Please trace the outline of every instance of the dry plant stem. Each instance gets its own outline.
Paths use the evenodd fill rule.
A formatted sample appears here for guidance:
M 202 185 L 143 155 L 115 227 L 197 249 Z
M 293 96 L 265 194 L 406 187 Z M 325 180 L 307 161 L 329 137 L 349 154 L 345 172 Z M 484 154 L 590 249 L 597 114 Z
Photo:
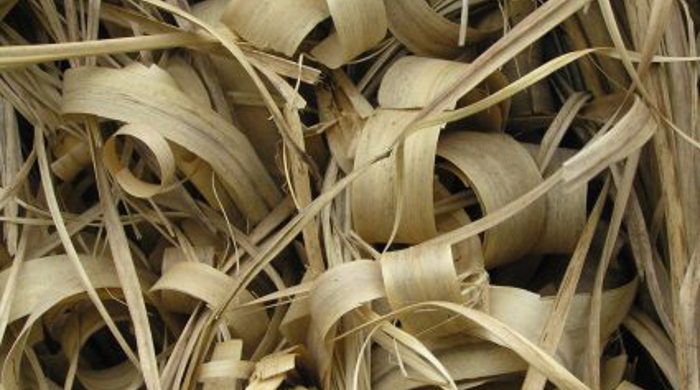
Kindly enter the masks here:
M 655 309 L 661 320 L 663 327 L 669 334 L 673 334 L 673 324 L 671 318 L 671 293 L 668 287 L 669 282 L 665 279 L 666 273 L 660 274 L 661 269 L 665 270 L 663 264 L 659 264 L 652 252 L 651 243 L 651 239 L 646 227 L 643 214 L 636 191 L 633 191 L 630 196 L 628 210 L 625 216 L 632 249 L 635 259 L 640 259 L 642 272 L 639 273 L 646 281 L 647 288 L 649 289 Z M 622 175 L 614 169 L 613 169 L 614 175 Z
M 189 337 L 194 331 L 192 330 L 198 328 L 203 323 L 201 314 L 203 305 L 198 305 L 198 307 L 194 309 L 187 322 L 171 351 L 167 361 L 162 368 L 160 377 L 161 383 L 164 388 L 174 388 L 175 382 L 176 371 L 178 367 L 177 364 L 181 364 L 184 360 L 186 344 L 193 338 Z
M 631 332 L 648 351 L 670 383 L 672 388 L 679 389 L 679 382 L 678 369 L 675 360 L 673 344 L 658 326 L 647 316 L 634 308 L 623 322 L 623 325 Z
M 556 150 L 577 114 L 583 107 L 589 97 L 586 93 L 575 93 L 568 98 L 550 126 L 545 132 L 541 144 L 539 151 L 536 158 L 541 173 L 544 173 Z
M 130 252 L 128 240 L 119 219 L 119 215 L 114 202 L 104 166 L 101 160 L 101 140 L 98 133 L 97 124 L 94 119 L 88 119 L 86 124 L 90 142 L 90 149 L 93 160 L 97 186 L 105 220 L 105 227 L 113 261 L 116 267 L 135 330 L 138 355 L 146 386 L 150 390 L 158 390 L 162 388 L 159 377 L 155 351 L 145 303 L 136 272 L 134 261 Z
M 2 178 L 2 185 L 6 186 L 15 180 L 20 168 L 22 161 L 20 136 L 19 131 L 18 124 L 14 109 L 10 104 L 4 103 L 0 98 L 0 110 L 3 110 L 4 120 L 0 120 L 0 128 L 4 128 L 5 162 Z M 15 224 L 9 224 L 4 230 L 4 235 L 8 254 L 14 255 L 17 249 L 17 244 L 19 232 L 19 226 Z M 4 211 L 5 217 L 14 217 L 18 216 L 19 206 L 16 201 L 11 201 L 5 206 Z
M 0 49 L 0 69 L 6 69 L 59 60 L 109 54 L 135 52 L 145 50 L 152 50 L 191 46 L 198 46 L 217 43 L 216 39 L 210 36 L 198 33 L 178 32 L 147 36 L 115 38 L 103 40 L 72 42 L 53 44 L 18 46 L 5 46 Z
M 640 151 L 636 151 L 627 159 L 621 181 L 617 186 L 613 211 L 604 246 L 596 273 L 591 299 L 591 311 L 589 325 L 587 356 L 587 384 L 594 389 L 600 388 L 600 358 L 601 354 L 600 315 L 602 292 L 604 280 L 617 238 L 632 187 L 640 156 Z
M 442 110 L 446 109 L 450 102 L 470 91 L 516 54 L 523 50 L 568 17 L 583 7 L 590 0 L 554 0 L 546 3 L 529 15 L 483 53 L 465 70 L 466 74 L 457 81 L 448 89 L 423 108 L 396 143 L 402 143 L 411 132 L 417 130 L 411 128 L 411 126 Z
M 687 330 L 686 335 L 687 338 L 681 348 L 685 349 L 685 355 L 687 360 L 688 378 L 688 388 L 700 388 L 700 381 L 698 371 L 698 354 L 699 350 L 698 341 L 698 333 L 697 331 L 700 327 L 700 321 L 698 321 L 698 299 L 700 299 L 700 240 L 697 240 L 685 277 L 681 285 L 681 290 L 679 295 L 680 319 L 677 320 L 682 322 L 682 327 Z
M 229 293 L 223 304 L 219 307 L 215 308 L 214 317 L 218 317 L 226 308 L 235 297 L 252 282 L 252 279 L 284 249 L 322 209 L 359 177 L 370 167 L 375 163 L 389 157 L 389 152 L 377 156 L 361 167 L 356 167 L 354 171 L 347 176 L 337 182 L 330 188 L 319 196 L 301 212 L 282 228 L 268 245 L 263 248 L 258 255 L 254 257 L 247 268 L 242 270 L 240 280 Z
M 682 309 L 680 303 L 680 294 L 688 259 L 688 251 L 685 239 L 685 219 L 684 212 L 681 206 L 681 200 L 678 185 L 677 173 L 669 141 L 671 132 L 667 126 L 662 126 L 654 138 L 654 150 L 658 160 L 660 177 L 664 178 L 662 190 L 664 200 L 669 252 L 674 326 L 674 343 L 676 347 L 676 357 L 679 365 L 680 385 L 682 389 L 688 388 L 688 381 L 693 372 L 697 372 L 697 368 L 688 366 L 689 359 L 686 355 L 688 339 L 688 334 L 695 330 L 686 328 L 682 320 Z
M 663 189 L 666 221 L 666 229 L 669 239 L 670 268 L 674 325 L 674 338 L 681 382 L 680 388 L 687 388 L 687 382 L 691 373 L 698 370 L 687 365 L 689 360 L 686 355 L 689 332 L 694 330 L 686 328 L 681 320 L 682 316 L 682 309 L 680 305 L 680 293 L 687 266 L 687 246 L 685 240 L 685 217 L 682 210 L 676 172 L 668 141 L 669 132 L 667 127 L 662 127 L 654 138 L 654 147 L 659 163 L 660 175 L 664 180 Z
M 554 383 L 561 388 L 585 390 L 589 388 L 567 370 L 562 368 L 554 359 L 529 341 L 517 332 L 486 314 L 454 303 L 438 301 L 430 301 L 404 307 L 380 318 L 363 324 L 361 328 L 371 327 L 378 321 L 384 320 L 398 315 L 402 312 L 408 312 L 423 308 L 431 307 L 447 311 L 467 319 L 483 331 L 486 338 L 506 345 L 544 374 Z M 354 328 L 351 333 L 360 329 Z M 344 334 L 338 337 L 345 337 Z
M 103 39 L 92 41 L 84 41 L 44 44 L 5 46 L 0 47 L 0 70 L 8 70 L 25 67 L 40 63 L 70 59 L 74 60 L 86 57 L 176 48 L 187 47 L 204 51 L 211 51 L 221 54 L 220 41 L 211 35 L 203 31 L 185 32 L 169 26 L 162 31 L 156 30 L 150 35 Z M 249 56 L 249 60 L 258 68 L 268 67 L 289 77 L 297 77 L 298 67 L 292 62 L 273 55 L 244 46 L 240 48 Z M 302 80 L 307 83 L 317 83 L 320 74 L 318 70 L 302 65 L 301 70 Z
M 115 338 L 129 359 L 138 367 L 138 360 L 111 317 L 85 271 L 82 265 L 77 252 L 70 235 L 63 220 L 51 180 L 49 166 L 44 143 L 44 133 L 40 127 L 35 127 L 34 135 L 42 184 L 47 204 L 60 239 L 69 258 L 77 271 L 90 299 L 104 320 L 108 328 Z
M 308 168 L 298 157 L 292 150 L 289 154 L 292 176 L 293 186 L 292 193 L 296 193 L 298 202 L 297 206 L 300 210 L 309 205 L 312 200 L 311 186 Z M 318 220 L 314 218 L 303 230 L 303 234 L 309 266 L 312 272 L 319 273 L 325 270 L 319 238 L 319 227 Z M 292 133 L 290 136 L 300 147 L 303 153 L 305 152 L 301 121 L 296 111 L 290 106 L 285 107 L 285 115 L 290 126 Z
M 669 244 L 671 283 L 674 331 L 674 341 L 677 361 L 679 366 L 680 388 L 684 389 L 689 388 L 689 382 L 693 372 L 697 372 L 697 367 L 692 367 L 688 364 L 691 360 L 687 355 L 689 333 L 695 330 L 686 328 L 685 322 L 681 320 L 683 311 L 680 302 L 680 293 L 685 274 L 688 253 L 685 241 L 685 219 L 681 206 L 681 198 L 679 192 L 677 175 L 669 141 L 669 131 L 667 126 L 663 126 L 654 138 L 654 150 L 658 163 L 660 176 L 664 181 L 662 188 L 664 199 L 666 222 L 666 228 Z M 623 56 L 623 63 L 639 91 L 643 96 L 662 112 L 665 112 L 662 100 L 649 95 L 645 86 L 651 88 L 660 87 L 653 73 L 646 79 L 647 83 L 643 84 L 640 77 L 628 58 L 612 11 L 609 0 L 600 0 L 601 7 L 604 11 L 606 24 L 616 46 Z M 644 48 L 647 52 L 647 58 L 651 56 L 651 51 L 661 38 L 663 27 L 657 25 L 649 35 L 645 36 Z M 659 14 L 666 14 L 665 8 L 669 6 L 669 1 L 656 2 L 652 12 Z M 639 70 L 645 73 L 648 68 L 649 60 L 644 57 Z
M 699 161 L 696 32 L 698 8 L 682 0 L 506 0 L 127 0 L 120 3 L 97 0 L 0 0 L 0 188 L 0 267 L 1 388 L 73 388 L 222 389 L 320 386 L 327 389 L 498 388 L 514 385 L 526 371 L 522 388 L 532 390 L 553 386 L 566 389 L 635 389 L 631 382 L 656 387 L 628 366 L 648 356 L 675 389 L 699 387 L 697 344 L 700 244 L 695 245 Z M 125 350 L 128 360 L 106 372 L 83 364 L 94 339 Z M 521 272 L 535 254 L 568 256 L 568 262 L 555 270 L 533 267 L 528 276 Z M 644 348 L 625 349 L 617 356 L 602 355 L 607 342 L 617 345 L 621 327 Z M 128 322 L 138 349 L 132 352 L 118 330 L 115 323 Z M 629 245 L 637 276 L 630 281 L 624 266 Z M 45 351 L 51 337 L 60 342 L 59 355 Z M 578 150 L 568 149 L 570 134 L 586 143 Z M 588 254 L 602 250 L 598 264 L 588 264 Z M 585 201 L 597 199 L 589 214 Z M 306 59 L 325 65 L 316 70 Z
M 688 261 L 688 249 L 685 237 L 686 218 L 682 206 L 678 182 L 678 173 L 676 169 L 670 140 L 672 133 L 669 126 L 662 126 L 654 137 L 654 150 L 658 163 L 660 176 L 663 180 L 662 192 L 664 201 L 666 222 L 666 232 L 668 237 L 674 330 L 674 342 L 680 378 L 680 388 L 684 389 L 689 388 L 688 383 L 693 372 L 697 372 L 697 368 L 688 365 L 690 358 L 686 355 L 689 333 L 695 330 L 686 328 L 682 320 L 682 310 L 680 302 L 681 289 Z M 658 86 L 658 80 L 653 73 L 646 80 L 648 86 Z M 667 112 L 661 98 L 656 98 L 662 112 Z
M 545 326 L 540 334 L 539 346 L 548 353 L 553 354 L 556 350 L 559 343 L 580 276 L 588 254 L 593 237 L 599 222 L 608 191 L 610 181 L 608 177 L 600 193 L 578 242 L 561 283 L 552 308 L 547 319 Z M 524 390 L 542 390 L 546 383 L 546 378 L 539 372 L 529 367 L 522 388 Z

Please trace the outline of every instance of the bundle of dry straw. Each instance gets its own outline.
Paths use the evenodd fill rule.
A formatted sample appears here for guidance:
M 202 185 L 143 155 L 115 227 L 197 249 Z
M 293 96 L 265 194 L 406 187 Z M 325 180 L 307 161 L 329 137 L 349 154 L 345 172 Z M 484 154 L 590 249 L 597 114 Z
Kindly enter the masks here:
M 700 193 L 699 7 L 691 0 L 0 0 L 0 389 L 412 389 L 699 389 Z

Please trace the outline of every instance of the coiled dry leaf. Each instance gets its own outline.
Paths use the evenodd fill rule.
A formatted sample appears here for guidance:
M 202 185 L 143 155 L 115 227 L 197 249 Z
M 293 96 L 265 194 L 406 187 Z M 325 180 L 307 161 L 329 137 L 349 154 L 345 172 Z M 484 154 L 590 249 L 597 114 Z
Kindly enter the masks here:
M 0 389 L 296 389 L 603 389 L 698 389 L 700 265 L 698 211 L 700 141 L 697 4 L 687 1 L 617 0 L 126 0 L 0 0 Z

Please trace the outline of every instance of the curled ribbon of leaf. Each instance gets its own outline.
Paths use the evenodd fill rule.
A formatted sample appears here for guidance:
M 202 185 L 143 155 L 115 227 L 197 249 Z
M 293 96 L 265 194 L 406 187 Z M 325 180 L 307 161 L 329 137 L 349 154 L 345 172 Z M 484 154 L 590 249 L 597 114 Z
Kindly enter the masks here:
M 378 44 L 385 36 L 387 28 L 386 14 L 382 0 L 359 0 L 351 2 L 340 0 L 304 0 L 300 2 L 295 0 L 232 0 L 222 18 L 224 23 L 247 40 L 262 48 L 269 48 L 289 56 L 295 53 L 304 39 L 316 25 L 328 17 L 332 17 L 334 29 L 329 35 L 311 50 L 311 55 L 330 68 L 337 68 Z

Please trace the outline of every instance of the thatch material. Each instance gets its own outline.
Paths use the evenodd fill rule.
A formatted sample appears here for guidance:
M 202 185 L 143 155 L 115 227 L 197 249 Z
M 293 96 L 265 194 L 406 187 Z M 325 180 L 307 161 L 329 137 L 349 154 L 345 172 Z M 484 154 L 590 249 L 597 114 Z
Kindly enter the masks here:
M 621 0 L 108 0 L 0 0 L 0 389 L 407 389 L 420 387 L 539 390 L 550 384 L 563 389 L 699 389 L 700 143 L 697 5 L 679 1 Z

